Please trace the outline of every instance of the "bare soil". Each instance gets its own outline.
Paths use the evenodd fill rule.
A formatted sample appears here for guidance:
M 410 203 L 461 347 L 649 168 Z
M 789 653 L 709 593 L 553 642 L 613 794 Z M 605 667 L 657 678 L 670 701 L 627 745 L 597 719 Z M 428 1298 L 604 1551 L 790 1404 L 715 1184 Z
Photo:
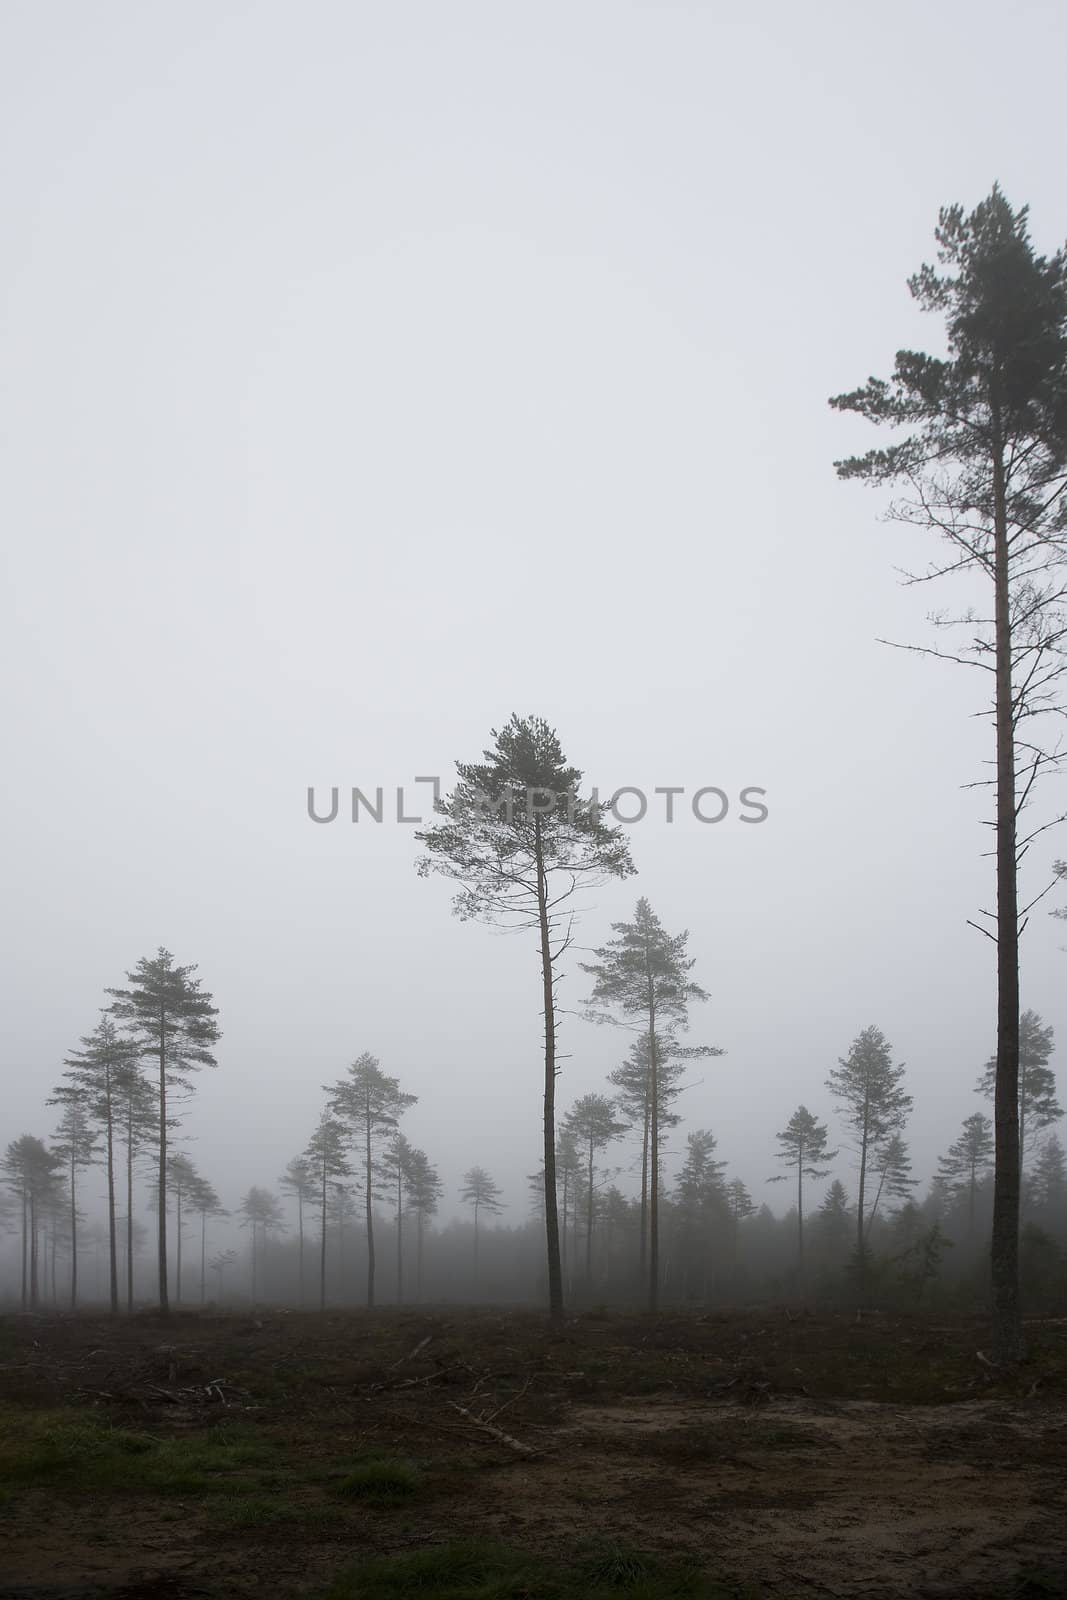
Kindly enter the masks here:
M 13 1473 L 0 1510 L 0 1598 L 315 1596 L 347 1562 L 463 1538 L 488 1538 L 561 1557 L 594 1536 L 662 1556 L 696 1555 L 728 1593 L 754 1596 L 917 1597 L 944 1600 L 1067 1593 L 1067 1318 L 1031 1323 L 1029 1360 L 1002 1373 L 982 1357 L 983 1324 L 967 1319 L 772 1312 L 707 1316 L 580 1315 L 558 1330 L 530 1312 L 415 1310 L 316 1315 L 276 1312 L 253 1316 L 15 1317 L 0 1319 L 0 1419 L 87 1415 L 155 1439 L 199 1440 L 238 1424 L 262 1449 L 257 1464 L 206 1490 L 122 1480 L 103 1488 L 73 1469 L 41 1482 Z M 338 1489 L 353 1462 L 380 1454 L 418 1464 L 419 1492 L 388 1505 L 346 1500 Z

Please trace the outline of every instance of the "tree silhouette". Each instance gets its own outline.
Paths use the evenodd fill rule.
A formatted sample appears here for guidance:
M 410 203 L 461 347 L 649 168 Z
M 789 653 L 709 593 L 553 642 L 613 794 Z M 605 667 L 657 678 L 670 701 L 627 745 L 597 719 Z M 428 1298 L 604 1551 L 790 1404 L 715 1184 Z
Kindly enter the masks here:
M 190 1089 L 189 1075 L 204 1066 L 218 1065 L 211 1049 L 220 1037 L 211 995 L 201 989 L 201 981 L 193 977 L 196 966 L 176 967 L 172 953 L 160 947 L 154 959 L 142 958 L 133 972 L 127 974 L 128 989 L 108 989 L 115 1018 L 124 1023 L 141 1046 L 141 1053 L 158 1061 L 158 1244 L 159 1306 L 164 1314 L 169 1310 L 166 1209 L 168 1109 L 168 1089 Z
M 916 582 L 950 574 L 977 573 L 990 585 L 991 615 L 968 609 L 940 624 L 965 630 L 958 648 L 921 652 L 981 669 L 990 685 L 995 754 L 996 911 L 977 924 L 996 944 L 998 997 L 994 1116 L 996 1145 L 992 1250 L 994 1349 L 998 1361 L 1016 1361 L 1023 1349 L 1019 1301 L 1019 938 L 1029 907 L 1019 907 L 1018 867 L 1028 844 L 1049 822 L 1021 834 L 1020 821 L 1039 777 L 1059 760 L 1059 746 L 1043 741 L 1041 718 L 1057 712 L 1065 630 L 1062 566 L 1067 557 L 1067 256 L 1038 257 L 1029 238 L 1027 210 L 1014 211 L 998 187 L 968 216 L 958 204 L 942 209 L 935 235 L 942 272 L 927 263 L 908 283 L 919 308 L 943 317 L 948 352 L 944 358 L 899 350 L 892 376 L 833 399 L 831 405 L 904 433 L 894 444 L 836 464 L 840 475 L 878 485 L 902 482 L 905 494 L 889 515 L 943 535 L 950 548 L 943 564 L 913 577 Z
M 544 1034 L 544 1111 L 543 1144 L 546 1237 L 550 1315 L 557 1320 L 563 1313 L 563 1283 L 557 1208 L 555 1102 L 557 1066 L 557 988 L 561 959 L 573 940 L 574 894 L 615 877 L 627 877 L 635 870 L 620 828 L 607 826 L 596 803 L 580 796 L 581 772 L 567 764 L 557 733 L 541 718 L 512 716 L 477 764 L 458 764 L 456 790 L 434 806 L 442 820 L 417 836 L 427 850 L 419 865 L 420 874 L 438 873 L 461 886 L 453 905 L 458 916 L 537 933 L 540 948 Z
M 802 1275 L 804 1264 L 804 1228 L 803 1185 L 805 1177 L 819 1180 L 829 1175 L 829 1168 L 822 1165 L 835 1159 L 839 1152 L 828 1148 L 828 1131 L 826 1125 L 819 1122 L 802 1104 L 793 1114 L 786 1127 L 775 1136 L 781 1147 L 778 1159 L 794 1170 L 796 1182 L 797 1240 L 798 1267 Z M 767 1180 L 771 1182 L 786 1181 L 785 1174 Z
M 641 1015 L 648 1048 L 649 1072 L 649 1145 L 650 1149 L 648 1306 L 655 1311 L 659 1292 L 659 1074 L 658 1029 L 686 1030 L 690 1002 L 707 1000 L 707 993 L 687 976 L 696 962 L 687 955 L 688 932 L 669 936 L 644 897 L 637 902 L 633 923 L 612 924 L 615 939 L 594 952 L 595 961 L 581 965 L 595 979 L 590 1005 L 598 1015 L 621 1014 L 623 1020 Z M 689 1057 L 722 1055 L 717 1046 L 690 1047 L 683 1051 L 675 1045 L 672 1053 Z
M 477 1288 L 479 1264 L 479 1227 L 480 1213 L 485 1212 L 491 1215 L 497 1214 L 503 1209 L 500 1197 L 500 1188 L 488 1173 L 481 1166 L 474 1166 L 464 1174 L 461 1198 L 464 1203 L 472 1206 L 474 1215 L 474 1279 Z

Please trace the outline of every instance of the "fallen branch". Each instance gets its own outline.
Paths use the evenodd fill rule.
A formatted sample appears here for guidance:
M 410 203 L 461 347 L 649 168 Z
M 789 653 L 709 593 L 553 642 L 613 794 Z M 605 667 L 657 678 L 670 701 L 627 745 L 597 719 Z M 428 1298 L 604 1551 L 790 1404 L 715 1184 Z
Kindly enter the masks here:
M 388 1370 L 393 1371 L 399 1366 L 410 1360 L 414 1359 L 417 1355 L 431 1343 L 433 1335 L 429 1334 L 424 1338 L 409 1352 L 401 1357 L 395 1362 L 391 1366 Z
M 493 1424 L 478 1417 L 468 1409 L 453 1401 L 448 1401 L 449 1406 L 465 1418 L 474 1426 L 523 1456 L 532 1457 L 537 1455 L 538 1451 L 532 1447 L 523 1443 Z

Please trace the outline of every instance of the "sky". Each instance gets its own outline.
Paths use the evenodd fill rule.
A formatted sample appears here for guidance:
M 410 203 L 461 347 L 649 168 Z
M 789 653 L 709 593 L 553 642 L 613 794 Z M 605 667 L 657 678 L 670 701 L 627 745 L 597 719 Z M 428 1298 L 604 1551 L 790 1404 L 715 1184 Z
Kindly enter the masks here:
M 188 1151 L 232 1207 L 250 1183 L 270 1185 L 312 1132 L 326 1085 L 367 1049 L 418 1098 L 405 1129 L 440 1165 L 451 1213 L 462 1171 L 477 1162 L 496 1174 L 517 1223 L 538 1156 L 542 1072 L 537 945 L 453 918 L 446 883 L 416 877 L 414 825 L 309 821 L 307 786 L 397 790 L 419 811 L 418 775 L 450 778 L 514 711 L 547 717 L 590 786 L 685 787 L 673 824 L 657 798 L 628 835 L 640 876 L 589 895 L 577 942 L 594 948 L 645 894 L 670 931 L 685 929 L 708 1003 L 694 1009 L 690 1041 L 722 1046 L 684 1096 L 687 1127 L 712 1127 L 731 1172 L 779 1209 L 774 1136 L 801 1101 L 838 1128 L 824 1078 L 862 1027 L 880 1025 L 908 1070 L 914 1171 L 925 1180 L 966 1114 L 994 1037 L 994 950 L 966 921 L 993 900 L 986 792 L 968 789 L 992 751 L 980 677 L 880 644 L 930 641 L 926 612 L 961 597 L 899 582 L 938 555 L 931 538 L 880 521 L 885 501 L 834 476 L 833 461 L 874 442 L 861 422 L 830 411 L 826 399 L 888 369 L 899 346 L 937 347 L 938 330 L 911 305 L 905 279 L 931 256 L 939 206 L 978 203 L 998 180 L 1047 252 L 1064 239 L 1063 10 L 1051 4 L 841 5 L 346 3 L 5 3 L 0 10 L 0 491 L 4 752 L 0 1142 L 52 1126 L 45 1104 L 68 1052 L 136 961 L 165 944 L 215 995 L 224 1040 L 188 1111 Z M 580 949 L 562 985 L 560 1106 L 603 1085 L 629 1038 L 584 1021 Z M 1048 898 L 1024 935 L 1023 996 L 1067 1042 L 1067 928 L 1047 915 Z M 685 806 L 701 787 L 765 789 L 766 822 L 701 824 Z M 1067 842 L 1058 828 L 1034 844 L 1023 889 L 1038 893 Z

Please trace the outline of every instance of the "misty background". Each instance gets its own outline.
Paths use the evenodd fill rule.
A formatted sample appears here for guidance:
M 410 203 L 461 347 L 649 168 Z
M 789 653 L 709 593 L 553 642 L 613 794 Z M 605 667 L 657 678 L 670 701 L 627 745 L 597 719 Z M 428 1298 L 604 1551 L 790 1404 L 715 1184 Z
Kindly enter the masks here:
M 669 1183 L 691 1126 L 712 1127 L 731 1172 L 781 1212 L 774 1136 L 800 1100 L 840 1131 L 823 1080 L 863 1026 L 878 1024 L 908 1067 L 913 1171 L 923 1181 L 977 1100 L 972 1088 L 995 1043 L 993 948 L 965 922 L 993 897 L 985 792 L 966 789 L 992 751 L 983 677 L 887 649 L 878 638 L 930 643 L 925 612 L 966 600 L 963 590 L 900 588 L 894 570 L 935 559 L 935 542 L 877 522 L 878 497 L 835 481 L 832 462 L 871 441 L 825 400 L 938 336 L 911 308 L 904 280 L 931 254 L 939 206 L 976 203 L 998 179 L 1013 205 L 1031 204 L 1037 249 L 1056 249 L 1063 224 L 1062 23 L 1057 8 L 950 4 L 871 11 L 676 5 L 6 5 L 2 8 L 0 278 L 4 707 L 3 1140 L 53 1126 L 43 1102 L 113 984 L 161 943 L 198 970 L 220 1009 L 219 1071 L 201 1074 L 182 1136 L 229 1208 L 304 1148 L 329 1084 L 365 1049 L 419 1099 L 403 1129 L 441 1168 L 447 1220 L 468 1166 L 488 1167 L 519 1223 L 540 1151 L 542 1072 L 537 940 L 454 921 L 446 884 L 416 878 L 414 826 L 309 822 L 307 786 L 396 790 L 427 815 L 419 773 L 451 778 L 513 711 L 547 717 L 590 786 L 765 788 L 766 823 L 664 821 L 661 798 L 629 835 L 640 877 L 589 896 L 577 942 L 597 946 L 645 894 L 670 932 L 689 927 L 695 979 L 711 992 L 689 1034 L 728 1053 L 697 1065 L 665 1163 Z M 1022 1001 L 1064 1036 L 1065 931 L 1047 899 L 1024 935 Z M 603 1086 L 631 1036 L 566 1015 L 558 1106 Z M 1052 829 L 1027 857 L 1024 899 L 1043 888 L 1065 839 Z M 577 1014 L 590 989 L 576 953 L 559 1000 Z

